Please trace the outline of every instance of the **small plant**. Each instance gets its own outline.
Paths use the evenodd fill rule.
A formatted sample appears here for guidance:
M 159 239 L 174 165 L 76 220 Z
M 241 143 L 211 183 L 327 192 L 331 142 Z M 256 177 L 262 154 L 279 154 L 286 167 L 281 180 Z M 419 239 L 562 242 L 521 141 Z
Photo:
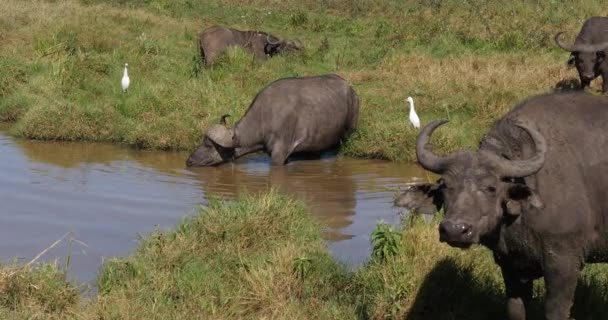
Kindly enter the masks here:
M 191 62 L 191 76 L 196 78 L 200 75 L 201 75 L 204 68 L 204 62 L 200 54 L 197 49 L 196 54 L 192 55 Z
M 293 260 L 293 264 L 292 271 L 296 276 L 299 280 L 303 280 L 305 278 L 309 271 L 312 264 L 312 259 L 311 259 L 307 257 L 298 257 Z
M 315 54 L 320 57 L 323 58 L 325 58 L 329 52 L 330 50 L 330 45 L 329 41 L 327 37 L 324 37 L 321 42 Z
M 64 39 L 65 47 L 66 52 L 71 56 L 75 55 L 80 51 L 80 47 L 77 35 L 75 32 L 71 31 L 67 31 L 67 32 L 62 33 L 61 32 L 60 37 Z
M 120 288 L 124 288 L 128 280 L 134 279 L 140 276 L 141 271 L 139 266 L 128 260 L 111 259 L 105 263 L 103 270 L 97 278 L 97 288 L 101 294 L 109 294 L 112 290 L 116 290 Z
M 309 20 L 308 16 L 308 13 L 304 11 L 298 11 L 290 16 L 290 24 L 297 27 L 307 25 Z
M 144 32 L 142 32 L 137 38 L 137 40 L 139 44 L 140 49 L 139 47 L 141 53 L 147 55 L 156 55 L 160 53 L 160 49 L 153 39 L 152 39 Z
M 64 52 L 71 56 L 76 55 L 80 51 L 80 47 L 78 42 L 78 38 L 76 33 L 72 31 L 59 31 L 50 38 L 37 38 L 34 45 L 34 51 L 38 57 L 43 57 L 54 54 Z
M 400 232 L 393 230 L 392 226 L 380 221 L 376 226 L 371 235 L 371 239 L 373 247 L 372 251 L 372 255 L 373 259 L 382 262 L 386 261 L 388 257 L 396 255 L 399 249 L 399 240 L 401 236 Z

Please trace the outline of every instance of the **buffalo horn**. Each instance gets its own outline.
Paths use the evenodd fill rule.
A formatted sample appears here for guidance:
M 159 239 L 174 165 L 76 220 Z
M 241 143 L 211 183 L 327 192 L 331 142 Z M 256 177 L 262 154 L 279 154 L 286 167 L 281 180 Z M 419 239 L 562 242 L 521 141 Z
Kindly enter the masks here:
M 268 44 L 273 45 L 279 44 L 281 42 L 280 38 L 278 41 L 274 42 L 271 41 L 270 36 L 268 33 L 266 39 Z
M 215 124 L 210 126 L 206 132 L 206 136 L 211 140 L 217 144 L 225 148 L 233 148 L 233 136 L 234 134 L 232 129 L 230 129 L 223 125 L 219 124 Z
M 493 154 L 490 155 L 490 160 L 501 176 L 516 178 L 525 177 L 533 174 L 539 171 L 542 167 L 545 161 L 545 156 L 547 149 L 547 145 L 545 140 L 541 133 L 527 125 L 520 122 L 516 122 L 515 125 L 519 127 L 528 133 L 534 142 L 536 151 L 534 156 L 528 159 L 522 160 L 510 160 L 499 157 Z
M 424 127 L 421 131 L 417 138 L 416 145 L 416 152 L 418 161 L 422 167 L 432 172 L 439 174 L 444 172 L 451 161 L 450 157 L 441 157 L 434 154 L 430 149 L 429 139 L 436 128 L 448 122 L 447 120 L 435 120 Z
M 555 41 L 558 46 L 563 49 L 570 52 L 586 52 L 586 53 L 602 51 L 608 49 L 608 41 L 600 44 L 578 44 L 570 45 L 566 44 L 562 41 L 561 36 L 564 32 L 558 32 L 554 38 Z

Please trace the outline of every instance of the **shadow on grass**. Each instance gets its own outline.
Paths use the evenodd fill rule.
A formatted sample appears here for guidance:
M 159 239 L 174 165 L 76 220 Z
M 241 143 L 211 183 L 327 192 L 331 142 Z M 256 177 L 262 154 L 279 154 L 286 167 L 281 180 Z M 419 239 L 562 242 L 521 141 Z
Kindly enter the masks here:
M 425 278 L 418 292 L 411 309 L 405 319 L 410 320 L 421 320 L 432 319 L 436 320 L 447 319 L 467 319 L 472 320 L 501 319 L 505 318 L 504 307 L 504 296 L 500 288 L 493 287 L 492 282 L 477 278 L 472 271 L 472 267 L 462 268 L 451 258 L 447 258 L 440 261 Z
M 580 83 L 579 79 L 573 78 L 567 78 L 569 79 L 564 79 L 557 82 L 554 87 L 553 90 L 555 92 L 571 92 L 582 91 L 581 83 Z
M 504 294 L 500 288 L 487 279 L 481 278 L 473 273 L 473 266 L 464 268 L 460 266 L 451 258 L 446 258 L 438 263 L 426 277 L 421 286 L 409 313 L 405 318 L 407 320 L 440 319 L 469 319 L 473 320 L 492 319 L 505 319 L 505 303 Z M 572 311 L 572 318 L 579 320 L 604 319 L 608 313 L 608 264 L 589 265 L 578 282 L 574 304 Z M 544 291 L 540 283 L 540 296 L 535 297 L 529 306 L 528 315 L 531 319 L 541 319 L 544 313 Z

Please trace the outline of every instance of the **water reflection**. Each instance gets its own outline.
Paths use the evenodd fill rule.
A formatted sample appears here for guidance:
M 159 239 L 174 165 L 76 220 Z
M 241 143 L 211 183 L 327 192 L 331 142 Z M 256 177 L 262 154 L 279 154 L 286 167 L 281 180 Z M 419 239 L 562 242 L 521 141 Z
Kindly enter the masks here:
M 424 176 L 420 168 L 381 161 L 343 159 L 325 156 L 318 160 L 294 161 L 283 167 L 271 167 L 267 156 L 263 154 L 249 156 L 235 163 L 209 168 L 185 169 L 184 163 L 187 153 L 151 152 L 139 151 L 107 144 L 46 142 L 14 139 L 0 132 L 0 210 L 0 257 L 4 259 L 19 256 L 29 260 L 70 229 L 74 230 L 76 237 L 89 245 L 85 253 L 77 250 L 72 253 L 71 273 L 84 281 L 93 279 L 104 257 L 129 254 L 137 244 L 137 234 L 145 234 L 157 227 L 170 228 L 191 212 L 211 193 L 232 199 L 242 192 L 262 192 L 274 186 L 305 201 L 326 228 L 325 236 L 334 255 L 346 262 L 355 264 L 365 260 L 369 253 L 369 234 L 379 219 L 395 223 L 398 218 L 391 202 L 396 189 Z M 67 247 L 59 246 L 45 255 L 46 259 L 66 257 Z
M 292 162 L 283 167 L 271 167 L 263 155 L 259 155 L 236 164 L 217 167 L 194 169 L 201 182 L 205 193 L 217 194 L 226 197 L 233 197 L 241 192 L 259 192 L 267 190 L 272 186 L 277 187 L 284 192 L 295 195 L 306 202 L 315 214 L 329 230 L 334 231 L 343 229 L 352 223 L 351 216 L 355 214 L 356 196 L 356 185 L 351 170 L 346 161 L 325 160 Z M 327 233 L 334 238 L 349 238 L 337 232 Z

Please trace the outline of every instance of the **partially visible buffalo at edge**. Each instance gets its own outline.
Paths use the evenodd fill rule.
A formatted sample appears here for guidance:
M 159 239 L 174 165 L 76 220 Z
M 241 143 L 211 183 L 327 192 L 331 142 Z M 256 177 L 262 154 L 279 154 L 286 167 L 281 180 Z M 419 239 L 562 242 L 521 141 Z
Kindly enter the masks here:
M 435 121 L 427 125 L 419 134 L 416 147 L 418 161 L 424 168 L 442 176 L 435 184 L 413 190 L 442 203 L 445 213 L 443 221 L 439 224 L 439 240 L 455 247 L 467 248 L 474 244 L 482 244 L 493 251 L 495 261 L 500 266 L 506 287 L 507 305 L 507 318 L 511 320 L 526 320 L 526 308 L 532 299 L 534 279 L 544 277 L 546 291 L 544 320 L 569 320 L 579 273 L 586 263 L 608 262 L 608 153 L 608 101 L 605 97 L 588 95 L 583 93 L 566 93 L 534 97 L 522 103 L 493 125 L 481 141 L 478 152 L 460 151 L 447 156 L 439 156 L 430 151 L 429 141 L 433 132 L 447 121 Z M 422 205 L 429 206 L 431 202 L 410 195 L 407 199 L 424 202 L 408 204 L 411 208 Z
M 556 44 L 561 48 L 571 53 L 568 64 L 575 66 L 579 74 L 582 88 L 589 86 L 590 82 L 597 77 L 601 75 L 603 80 L 603 93 L 608 93 L 608 62 L 606 62 L 606 49 L 608 49 L 608 17 L 592 17 L 585 21 L 573 45 L 565 44 L 561 39 L 563 32 L 556 33 L 555 40 Z

